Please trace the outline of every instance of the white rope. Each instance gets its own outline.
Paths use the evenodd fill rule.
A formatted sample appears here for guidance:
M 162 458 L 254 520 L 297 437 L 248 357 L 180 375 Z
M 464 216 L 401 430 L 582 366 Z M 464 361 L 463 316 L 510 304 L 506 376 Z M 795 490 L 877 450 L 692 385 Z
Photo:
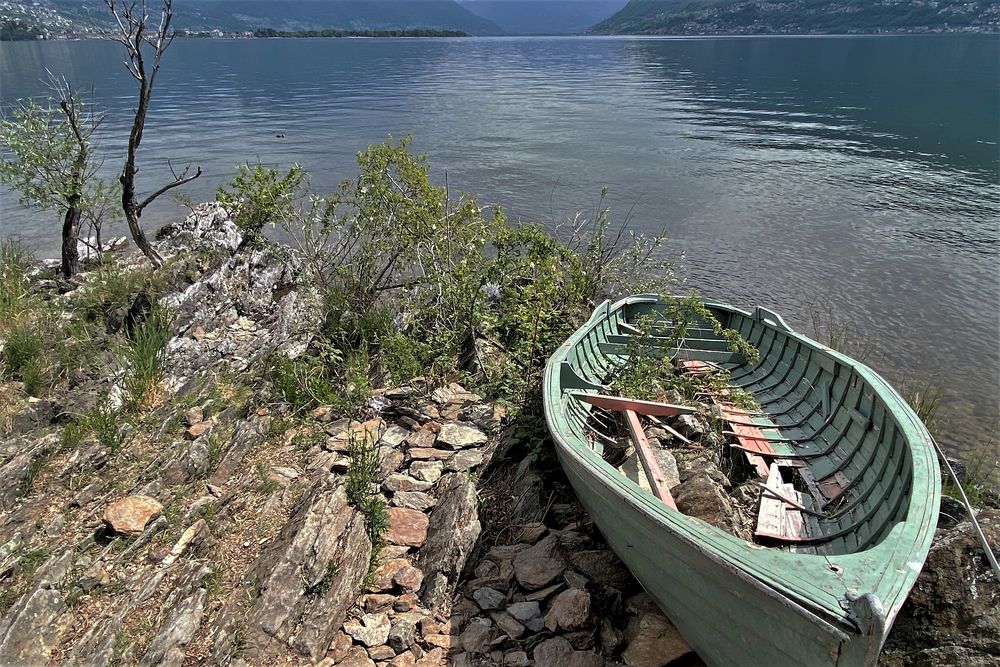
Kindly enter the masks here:
M 1000 581 L 1000 566 L 988 543 L 976 517 L 975 512 L 963 489 L 961 482 L 937 441 L 932 437 L 931 439 L 941 460 L 955 484 L 961 497 L 961 500 L 971 520 L 973 527 L 984 550 L 993 571 L 995 577 Z

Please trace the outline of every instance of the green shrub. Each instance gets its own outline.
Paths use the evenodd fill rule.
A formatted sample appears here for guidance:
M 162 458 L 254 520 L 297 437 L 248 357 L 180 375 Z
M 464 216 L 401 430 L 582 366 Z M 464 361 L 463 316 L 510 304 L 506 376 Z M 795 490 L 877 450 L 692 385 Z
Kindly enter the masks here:
M 276 224 L 284 222 L 294 213 L 296 194 L 306 177 L 306 170 L 294 164 L 285 175 L 281 176 L 276 168 L 268 168 L 259 162 L 251 166 L 248 162 L 237 166 L 237 173 L 229 183 L 218 187 L 216 195 L 218 201 L 224 205 L 233 217 L 235 223 L 243 233 L 247 243 L 253 244 L 261 241 L 263 228 L 267 223 Z
M 339 394 L 328 376 L 328 368 L 321 357 L 310 355 L 304 355 L 296 359 L 291 359 L 281 356 L 276 356 L 272 359 L 268 375 L 275 388 L 284 401 L 297 411 L 306 410 L 322 405 L 330 405 L 339 398 Z
M 436 381 L 462 379 L 492 397 L 507 401 L 514 411 L 540 411 L 540 381 L 547 358 L 589 314 L 595 302 L 612 292 L 661 291 L 672 279 L 670 264 L 662 259 L 663 234 L 647 237 L 628 232 L 628 220 L 614 224 L 603 197 L 592 217 L 575 220 L 569 239 L 563 240 L 537 225 L 512 225 L 499 207 L 483 208 L 466 195 L 452 196 L 446 187 L 432 183 L 426 158 L 409 153 L 409 140 L 390 141 L 359 153 L 359 173 L 328 198 L 314 198 L 285 230 L 305 252 L 307 264 L 324 296 L 323 344 L 338 351 L 338 358 L 324 358 L 323 346 L 316 346 L 305 359 L 280 364 L 274 382 L 285 399 L 297 407 L 318 402 L 339 405 L 344 413 L 364 409 L 363 382 L 400 384 L 419 374 Z M 755 352 L 733 336 L 731 344 L 751 356 Z

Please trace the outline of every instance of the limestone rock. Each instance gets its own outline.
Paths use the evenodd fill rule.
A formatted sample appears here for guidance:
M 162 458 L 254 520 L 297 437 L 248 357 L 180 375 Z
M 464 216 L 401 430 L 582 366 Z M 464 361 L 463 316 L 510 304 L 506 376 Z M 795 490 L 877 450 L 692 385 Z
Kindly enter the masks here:
M 952 528 L 938 533 L 915 585 L 899 613 L 886 643 L 886 652 L 900 651 L 911 656 L 900 664 L 976 664 L 977 660 L 996 660 L 1000 653 L 1000 583 L 994 577 L 970 522 L 966 520 Z M 1000 544 L 1000 509 L 983 509 L 977 517 L 988 543 L 994 546 Z M 950 647 L 961 650 L 963 663 L 939 662 Z
M 380 442 L 388 445 L 392 447 L 396 447 L 403 443 L 405 439 L 409 436 L 410 432 L 409 430 L 397 424 L 394 424 L 389 427 L 386 430 L 382 435 Z
M 387 643 L 397 655 L 410 647 L 414 642 L 416 635 L 416 625 L 409 621 L 404 619 L 398 621 L 392 627 L 387 638 Z
M 380 645 L 369 648 L 368 655 L 370 659 L 381 662 L 394 658 L 396 654 L 394 650 L 389 645 Z
M 683 435 L 693 440 L 699 440 L 709 430 L 704 422 L 696 416 L 691 414 L 685 414 L 676 418 L 675 423 L 675 428 Z
M 677 461 L 673 454 L 668 449 L 659 448 L 655 448 L 653 453 L 663 475 L 667 488 L 672 488 L 681 482 Z
M 427 481 L 422 481 L 414 477 L 399 473 L 392 473 L 386 477 L 382 484 L 382 488 L 386 491 L 391 493 L 417 491 L 418 492 L 424 492 L 430 489 L 434 483 Z
M 582 628 L 588 620 L 590 611 L 590 596 L 586 591 L 574 588 L 561 592 L 552 602 L 549 611 L 545 617 L 545 627 L 553 631 L 561 629 L 570 631 Z
M 474 618 L 467 626 L 460 636 L 460 642 L 464 650 L 470 653 L 482 654 L 489 652 L 489 644 L 493 637 L 493 628 L 492 624 L 489 620 L 481 618 Z
M 429 521 L 427 515 L 417 510 L 399 507 L 388 508 L 389 528 L 385 535 L 386 541 L 391 544 L 418 547 L 423 545 L 427 537 Z
M 531 591 L 537 590 L 546 586 L 562 574 L 567 565 L 558 549 L 558 538 L 554 535 L 550 535 L 531 547 L 522 551 L 514 558 L 513 563 L 516 578 L 523 587 Z
M 433 484 L 439 480 L 443 472 L 444 464 L 439 461 L 414 461 L 411 465 L 409 470 L 412 477 L 425 482 Z M 415 490 L 423 490 L 421 489 L 412 489 Z
M 500 629 L 512 639 L 517 639 L 523 636 L 525 632 L 525 627 L 511 615 L 503 610 L 498 612 L 492 612 L 490 615 L 497 627 Z
M 403 569 L 410 566 L 410 562 L 404 558 L 391 558 L 381 561 L 371 574 L 369 590 L 374 591 L 389 591 L 395 584 L 395 578 L 398 572 Z
M 691 648 L 666 617 L 657 613 L 647 613 L 631 619 L 625 633 L 626 648 L 621 655 L 629 667 L 660 667 L 690 652 Z
M 347 609 L 356 595 L 368 567 L 370 546 L 362 516 L 349 504 L 342 480 L 327 475 L 318 479 L 306 493 L 277 538 L 268 545 L 246 575 L 244 584 L 237 587 L 226 604 L 233 618 L 248 618 L 244 636 L 264 655 L 282 652 L 281 645 L 286 643 L 298 652 L 316 661 L 322 657 L 343 624 Z M 230 651 L 232 633 L 220 632 L 213 649 L 214 659 L 219 660 Z M 246 589 L 261 591 L 246 613 Z
M 387 640 L 391 629 L 389 618 L 386 614 L 364 614 L 358 621 L 349 621 L 344 624 L 344 631 L 356 641 L 368 647 L 384 644 Z
M 148 523 L 162 515 L 163 505 L 152 497 L 141 495 L 136 495 L 123 498 L 113 503 L 106 508 L 103 515 L 103 521 L 114 533 L 125 535 L 134 536 L 141 535 Z
M 568 660 L 573 654 L 574 650 L 569 641 L 561 637 L 556 637 L 542 642 L 535 647 L 533 654 L 535 665 L 538 667 L 565 667 Z
M 46 664 L 52 651 L 58 646 L 62 634 L 67 630 L 72 619 L 72 615 L 67 613 L 67 607 L 60 592 L 41 586 L 23 595 L 7 612 L 0 621 L 0 664 L 9 665 L 19 665 Z
M 427 531 L 427 540 L 420 552 L 419 564 L 427 579 L 432 581 L 438 573 L 443 576 L 445 589 L 450 581 L 456 581 L 480 535 L 481 527 L 478 517 L 478 502 L 474 485 L 467 475 L 451 472 L 438 482 L 439 499 L 431 517 Z M 433 590 L 442 588 L 439 582 L 433 589 L 429 587 L 424 596 L 425 601 L 431 608 L 435 606 L 430 600 Z M 446 591 L 437 591 L 446 595 Z
M 169 242 L 169 247 L 176 251 L 184 249 L 206 249 L 215 250 L 222 249 L 231 253 L 236 251 L 242 243 L 242 235 L 224 207 L 218 202 L 200 203 L 184 221 L 174 223 L 158 230 L 155 238 L 161 242 Z
M 353 646 L 348 652 L 344 659 L 337 664 L 338 667 L 375 667 L 375 663 L 368 655 L 367 651 L 363 648 L 359 646 Z
M 405 508 L 421 511 L 425 511 L 436 505 L 436 500 L 430 495 L 424 492 L 416 491 L 400 491 L 394 494 L 391 501 L 392 505 Z
M 195 440 L 210 432 L 213 426 L 211 422 L 203 421 L 190 425 L 185 431 L 185 437 L 190 440 Z
M 180 667 L 184 661 L 187 646 L 194 637 L 202 621 L 207 595 L 206 589 L 199 585 L 211 574 L 211 569 L 207 563 L 192 562 L 185 565 L 184 571 L 179 577 L 174 589 L 168 597 L 164 605 L 165 612 L 158 632 L 150 643 L 139 664 L 143 667 L 163 666 L 168 667 Z
M 734 513 L 731 503 L 720 485 L 705 474 L 697 474 L 671 490 L 679 511 L 686 515 L 698 518 L 710 524 L 733 534 L 736 528 L 734 524 Z
M 447 447 L 454 449 L 462 449 L 487 443 L 488 437 L 480 429 L 473 425 L 464 423 L 454 422 L 448 422 L 441 427 L 441 430 L 437 437 L 437 441 Z
M 393 582 L 404 590 L 414 592 L 420 589 L 423 579 L 423 574 L 421 570 L 415 567 L 407 565 L 399 569 L 393 576 Z
M 581 572 L 594 582 L 617 589 L 623 589 L 632 579 L 632 575 L 612 551 L 605 549 L 598 550 L 580 550 L 570 551 L 568 557 L 573 567 Z
M 412 451 L 416 449 L 430 449 L 434 447 L 437 439 L 437 433 L 429 429 L 424 428 L 420 428 L 409 435 L 406 441 L 412 457 Z
M 440 405 L 456 404 L 463 405 L 481 402 L 483 398 L 473 393 L 468 391 L 458 383 L 452 383 L 444 387 L 440 387 L 434 390 L 431 394 L 431 398 Z
M 455 452 L 447 461 L 445 465 L 447 470 L 457 472 L 462 472 L 483 464 L 484 458 L 482 451 L 472 449 Z

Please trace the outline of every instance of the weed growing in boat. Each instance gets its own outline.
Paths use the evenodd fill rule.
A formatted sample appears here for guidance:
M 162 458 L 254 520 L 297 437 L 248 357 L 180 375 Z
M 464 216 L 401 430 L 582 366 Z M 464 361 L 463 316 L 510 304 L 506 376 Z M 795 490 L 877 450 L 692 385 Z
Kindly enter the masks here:
M 695 324 L 709 325 L 716 334 L 724 337 L 730 350 L 744 356 L 750 364 L 759 361 L 759 352 L 734 330 L 724 329 L 711 312 L 693 294 L 681 299 L 662 297 L 664 307 L 656 316 L 644 315 L 633 325 L 641 332 L 630 337 L 625 352 L 625 362 L 607 381 L 618 395 L 644 400 L 663 399 L 668 392 L 675 391 L 691 402 L 713 395 L 724 395 L 726 402 L 752 411 L 758 407 L 752 395 L 739 388 L 729 386 L 729 372 L 720 368 L 697 374 L 684 372 L 675 365 L 674 358 L 682 347 L 691 327 Z M 669 328 L 664 326 L 664 322 L 672 323 Z

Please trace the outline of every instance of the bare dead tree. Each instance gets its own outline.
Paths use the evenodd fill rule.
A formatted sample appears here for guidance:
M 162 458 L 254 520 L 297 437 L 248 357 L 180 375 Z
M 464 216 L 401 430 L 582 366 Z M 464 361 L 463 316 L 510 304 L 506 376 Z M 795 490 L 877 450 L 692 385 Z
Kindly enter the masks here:
M 157 267 L 162 265 L 163 259 L 147 240 L 140 224 L 140 219 L 144 209 L 158 197 L 168 191 L 192 181 L 201 175 L 201 168 L 197 167 L 196 172 L 189 176 L 190 163 L 179 174 L 170 169 L 174 180 L 140 200 L 136 192 L 135 177 L 137 172 L 136 157 L 141 142 L 154 84 L 160 68 L 163 55 L 176 36 L 171 27 L 172 17 L 172 0 L 164 0 L 158 25 L 151 29 L 145 0 L 129 0 L 122 2 L 115 0 L 104 0 L 116 20 L 118 32 L 115 38 L 125 47 L 127 58 L 124 63 L 128 71 L 138 83 L 138 100 L 128 144 L 126 159 L 120 178 L 122 189 L 122 206 L 132 238 L 142 253 Z M 144 48 L 152 50 L 145 54 Z

